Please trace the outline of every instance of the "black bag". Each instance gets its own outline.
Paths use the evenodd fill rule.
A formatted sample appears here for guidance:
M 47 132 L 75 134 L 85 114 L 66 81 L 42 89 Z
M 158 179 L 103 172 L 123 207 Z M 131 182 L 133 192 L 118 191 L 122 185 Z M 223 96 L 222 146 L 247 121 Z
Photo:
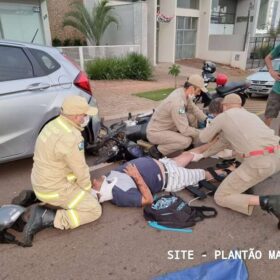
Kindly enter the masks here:
M 144 208 L 144 218 L 149 221 L 155 221 L 159 224 L 167 227 L 180 228 L 185 228 L 194 226 L 197 222 L 201 221 L 205 218 L 209 218 L 214 217 L 218 214 L 215 208 L 202 206 L 203 207 L 198 207 L 190 206 L 181 198 L 173 194 L 168 195 L 164 195 L 160 197 L 155 199 L 152 205 L 146 206 Z

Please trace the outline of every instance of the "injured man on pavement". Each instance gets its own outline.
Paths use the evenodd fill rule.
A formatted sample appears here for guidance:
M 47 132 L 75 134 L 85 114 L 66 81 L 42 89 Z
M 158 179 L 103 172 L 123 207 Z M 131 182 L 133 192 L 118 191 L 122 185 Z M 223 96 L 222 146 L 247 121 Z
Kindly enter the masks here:
M 153 203 L 153 195 L 162 191 L 175 192 L 182 190 L 187 186 L 198 184 L 199 181 L 204 180 L 208 181 L 213 180 L 213 172 L 211 173 L 202 169 L 191 169 L 185 168 L 192 160 L 194 156 L 192 153 L 185 152 L 174 158 L 164 158 L 157 160 L 147 157 L 143 157 L 132 160 L 124 164 L 109 172 L 106 176 L 102 176 L 92 180 L 92 191 L 93 195 L 96 195 L 101 203 L 107 201 L 111 200 L 114 205 L 126 207 L 139 207 Z M 216 170 L 214 176 L 226 177 L 229 171 L 230 170 Z

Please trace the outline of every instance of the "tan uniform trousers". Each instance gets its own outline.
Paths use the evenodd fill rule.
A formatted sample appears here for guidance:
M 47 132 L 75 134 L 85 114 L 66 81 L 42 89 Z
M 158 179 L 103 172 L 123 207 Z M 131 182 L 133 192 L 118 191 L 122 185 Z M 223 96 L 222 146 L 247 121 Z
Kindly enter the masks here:
M 96 220 L 101 216 L 102 210 L 100 205 L 96 198 L 91 195 L 90 192 L 81 189 L 72 185 L 71 187 L 66 189 L 63 193 L 58 193 L 56 198 L 54 194 L 52 198 L 44 198 L 35 191 L 38 198 L 42 201 L 48 204 L 56 207 L 63 208 L 57 210 L 54 222 L 54 227 L 60 229 L 72 229 L 84 224 L 92 222 Z
M 217 190 L 214 197 L 216 203 L 221 206 L 229 208 L 247 215 L 251 215 L 253 210 L 253 206 L 249 205 L 249 201 L 252 196 L 253 195 L 241 194 L 253 186 L 261 182 L 270 176 L 280 171 L 280 155 L 274 154 L 259 156 L 253 156 L 249 158 L 244 159 L 243 163 L 233 172 L 229 175 L 224 180 L 220 185 Z
M 177 151 L 182 150 L 190 146 L 193 140 L 192 137 L 188 137 L 183 135 L 178 132 L 177 132 L 169 130 L 167 131 L 153 132 L 149 134 L 149 141 L 152 143 L 156 143 L 158 144 L 157 148 L 163 155 L 167 155 Z
M 189 147 L 192 143 L 194 139 L 192 137 L 188 137 L 183 135 L 178 132 L 177 132 L 169 130 L 167 131 L 159 131 L 161 132 L 152 131 L 152 133 L 149 133 L 149 141 L 152 143 L 157 143 L 158 145 L 158 149 L 163 155 L 167 155 L 177 151 L 183 150 Z M 194 114 L 187 114 L 190 126 L 197 128 L 198 119 L 196 118 Z

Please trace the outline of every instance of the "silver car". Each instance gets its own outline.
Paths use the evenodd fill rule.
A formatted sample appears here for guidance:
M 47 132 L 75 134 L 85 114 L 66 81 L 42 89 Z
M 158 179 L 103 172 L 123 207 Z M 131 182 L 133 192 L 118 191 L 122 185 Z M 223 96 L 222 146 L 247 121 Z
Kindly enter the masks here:
M 251 84 L 247 91 L 246 91 L 250 96 L 254 94 L 261 96 L 266 96 L 270 93 L 275 81 L 270 75 L 266 66 L 262 68 L 257 72 L 247 77 L 247 81 Z M 276 59 L 272 61 L 273 69 L 279 71 L 280 67 L 280 59 Z
M 61 106 L 65 97 L 70 94 L 79 95 L 85 97 L 91 105 L 96 106 L 96 101 L 92 94 L 89 80 L 87 75 L 55 48 L 23 43 L 0 40 L 0 163 L 31 156 L 33 155 L 36 138 L 43 127 L 51 120 L 59 115 Z M 87 142 L 93 143 L 97 136 L 100 124 L 99 117 L 95 116 L 90 122 L 84 133 Z

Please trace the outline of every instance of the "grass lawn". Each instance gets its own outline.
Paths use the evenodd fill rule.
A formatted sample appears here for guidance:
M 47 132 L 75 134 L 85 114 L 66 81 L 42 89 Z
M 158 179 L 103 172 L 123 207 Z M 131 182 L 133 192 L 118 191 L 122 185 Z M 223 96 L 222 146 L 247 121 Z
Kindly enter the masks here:
M 162 100 L 168 96 L 174 89 L 175 88 L 166 88 L 164 89 L 156 90 L 152 91 L 137 93 L 133 95 L 135 95 L 139 97 L 141 97 L 149 99 L 156 101 L 158 101 Z

